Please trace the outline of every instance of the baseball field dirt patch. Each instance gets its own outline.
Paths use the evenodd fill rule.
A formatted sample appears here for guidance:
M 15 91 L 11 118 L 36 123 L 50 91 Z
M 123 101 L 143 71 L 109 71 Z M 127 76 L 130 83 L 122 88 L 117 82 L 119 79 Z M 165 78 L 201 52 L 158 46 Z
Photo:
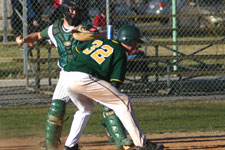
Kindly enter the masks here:
M 155 142 L 161 143 L 165 145 L 165 150 L 224 150 L 225 148 L 225 132 L 221 132 L 217 131 L 219 132 L 204 132 L 182 133 L 170 133 L 158 134 L 148 135 L 148 138 Z M 42 139 L 44 138 L 34 137 L 31 137 L 27 138 L 22 138 L 4 139 L 0 139 L 0 150 L 40 150 L 39 143 L 44 140 Z M 113 143 L 108 143 L 107 138 L 108 137 L 103 137 L 91 135 L 85 135 L 87 136 L 82 136 L 82 137 L 79 144 L 81 150 L 116 150 L 116 148 Z M 60 145 L 59 150 L 63 150 L 63 146 L 66 139 L 66 137 L 64 137 L 60 140 L 62 140 L 62 144 Z

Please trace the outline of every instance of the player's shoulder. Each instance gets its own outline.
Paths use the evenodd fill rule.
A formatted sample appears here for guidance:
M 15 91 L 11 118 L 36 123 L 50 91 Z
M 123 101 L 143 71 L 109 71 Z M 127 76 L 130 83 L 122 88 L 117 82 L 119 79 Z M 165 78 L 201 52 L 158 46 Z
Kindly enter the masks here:
M 55 25 L 54 26 L 63 24 L 63 20 L 62 19 L 58 19 L 51 25 Z
M 95 43 L 93 44 L 98 44 L 98 46 L 108 45 L 115 49 L 123 49 L 123 48 L 119 41 L 106 39 L 104 38 L 95 38 L 97 39 L 93 39 L 89 41 L 86 41 L 91 44 Z
M 110 40 L 111 43 L 114 48 L 119 51 L 124 51 L 124 48 L 119 41 L 115 40 Z
M 120 52 L 124 52 L 124 48 L 119 41 L 115 40 L 102 39 L 104 44 L 104 45 L 108 45 L 112 47 L 114 50 L 115 51 Z
M 121 45 L 119 41 L 106 39 L 103 39 L 101 40 L 105 43 L 103 44 L 107 44 L 113 47 L 120 47 Z

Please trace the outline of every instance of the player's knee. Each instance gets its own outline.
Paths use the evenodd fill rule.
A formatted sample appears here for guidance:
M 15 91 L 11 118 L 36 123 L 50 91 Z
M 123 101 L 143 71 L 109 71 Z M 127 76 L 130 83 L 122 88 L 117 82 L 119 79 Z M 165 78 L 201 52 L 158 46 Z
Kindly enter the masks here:
M 91 115 L 93 112 L 93 105 L 86 105 L 88 106 L 84 106 L 84 107 L 79 109 L 79 111 L 78 109 L 79 113 L 86 115 Z
M 122 103 L 125 104 L 129 104 L 130 102 L 130 101 L 127 95 L 124 94 L 120 96 L 121 101 L 120 99 L 121 105 Z
M 88 108 L 84 110 L 84 113 L 88 115 L 91 115 L 93 112 L 93 108 Z
M 116 105 L 118 106 L 114 109 L 115 113 L 121 112 L 126 113 L 131 111 L 131 107 L 130 103 L 125 103 L 127 104 L 122 104 Z
M 130 99 L 127 97 L 129 96 L 127 96 L 124 94 L 120 96 L 120 101 L 116 107 L 112 109 L 115 110 L 113 111 L 124 109 L 128 109 L 126 108 L 130 109 L 131 105 L 130 103 Z

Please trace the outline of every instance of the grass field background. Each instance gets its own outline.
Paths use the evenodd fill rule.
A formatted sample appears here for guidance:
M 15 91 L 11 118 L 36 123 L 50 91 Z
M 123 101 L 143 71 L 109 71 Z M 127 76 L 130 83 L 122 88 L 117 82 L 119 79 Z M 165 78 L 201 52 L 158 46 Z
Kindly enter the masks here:
M 225 131 L 224 125 L 225 121 L 224 117 L 225 115 L 225 101 L 206 101 L 193 101 L 171 102 L 140 103 L 134 103 L 133 106 L 141 128 L 146 134 L 161 133 L 188 132 L 203 131 L 201 132 L 216 131 Z M 44 127 L 47 113 L 49 105 L 39 105 L 37 106 L 14 106 L 0 107 L 0 138 L 23 137 L 28 137 L 37 136 L 44 137 Z M 94 111 L 85 129 L 84 134 L 105 135 L 104 128 L 97 123 L 99 122 L 103 122 L 101 107 L 97 104 L 96 105 Z M 67 112 L 65 117 L 70 116 L 68 120 L 64 123 L 63 130 L 63 136 L 67 136 L 70 129 L 71 122 L 76 108 L 73 104 L 67 104 Z

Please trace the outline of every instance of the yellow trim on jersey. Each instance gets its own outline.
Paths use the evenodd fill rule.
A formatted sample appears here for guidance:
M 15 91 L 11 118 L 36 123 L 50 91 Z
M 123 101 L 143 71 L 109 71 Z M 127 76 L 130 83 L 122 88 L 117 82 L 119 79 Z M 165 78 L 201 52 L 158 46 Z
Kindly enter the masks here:
M 113 42 L 117 44 L 120 43 L 114 40 L 110 40 Z
M 77 47 L 78 46 L 75 46 L 75 50 L 80 54 L 80 52 Z
M 124 82 L 118 79 L 110 79 L 110 82 L 114 81 L 123 83 Z

